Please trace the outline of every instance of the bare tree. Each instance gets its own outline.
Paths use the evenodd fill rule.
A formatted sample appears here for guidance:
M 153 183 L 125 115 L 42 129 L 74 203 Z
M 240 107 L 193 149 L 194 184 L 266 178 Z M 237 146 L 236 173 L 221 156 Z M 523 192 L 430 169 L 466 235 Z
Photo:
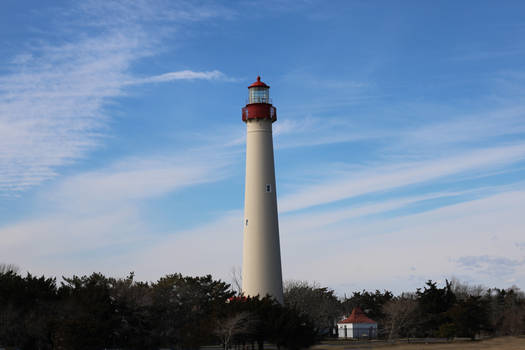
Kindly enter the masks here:
M 231 270 L 231 277 L 232 287 L 235 292 L 239 295 L 243 294 L 242 293 L 242 274 L 241 269 L 234 266 Z
M 246 312 L 241 312 L 225 319 L 223 319 L 218 321 L 214 332 L 221 340 L 223 344 L 225 350 L 229 349 L 232 341 L 235 336 L 243 334 L 247 334 L 251 332 L 253 327 L 255 324 L 255 320 L 250 313 Z
M 522 334 L 525 329 L 525 305 L 514 305 L 505 310 L 502 316 L 502 322 L 500 328 L 502 329 L 502 333 L 505 334 L 517 336 Z
M 336 296 L 334 291 L 325 287 L 321 287 L 319 283 L 315 282 L 311 283 L 306 281 L 287 280 L 284 285 L 284 297 L 285 305 L 296 309 L 309 317 L 312 321 L 318 332 L 331 334 L 339 317 L 341 316 L 340 303 Z
M 451 282 L 450 280 L 452 290 L 454 294 L 458 300 L 464 300 L 471 296 L 482 296 L 486 292 L 487 288 L 481 285 L 469 285 L 468 283 L 464 283 L 455 277 L 452 277 Z
M 21 269 L 17 266 L 13 264 L 0 263 L 0 274 L 4 274 L 10 272 L 14 273 L 18 273 L 20 270 Z
M 518 335 L 523 334 L 525 327 L 525 294 L 517 286 L 513 286 L 499 293 L 503 296 L 503 303 L 499 321 L 499 333 L 507 335 Z
M 395 298 L 384 305 L 383 310 L 386 316 L 385 325 L 385 330 L 388 334 L 388 340 L 391 341 L 399 336 L 400 330 L 407 327 L 412 320 L 417 306 L 417 302 L 413 296 L 413 295 L 402 294 L 401 296 Z

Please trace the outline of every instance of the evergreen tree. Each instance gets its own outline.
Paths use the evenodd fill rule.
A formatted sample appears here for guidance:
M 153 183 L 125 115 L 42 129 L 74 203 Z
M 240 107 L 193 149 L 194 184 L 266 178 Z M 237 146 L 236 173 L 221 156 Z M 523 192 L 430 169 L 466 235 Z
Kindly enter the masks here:
M 436 283 L 431 280 L 427 281 L 423 291 L 419 288 L 416 293 L 419 311 L 418 316 L 420 320 L 418 332 L 418 336 L 438 336 L 440 325 L 451 322 L 451 320 L 447 313 L 448 310 L 455 304 L 456 300 L 455 296 L 451 288 L 450 282 L 446 281 L 446 285 L 442 288 L 438 288 Z

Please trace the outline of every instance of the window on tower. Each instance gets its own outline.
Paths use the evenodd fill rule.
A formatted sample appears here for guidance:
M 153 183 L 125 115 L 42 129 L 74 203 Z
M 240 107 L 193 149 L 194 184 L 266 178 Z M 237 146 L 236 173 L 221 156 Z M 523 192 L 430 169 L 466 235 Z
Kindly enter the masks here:
M 269 192 L 267 193 L 271 192 L 271 184 L 266 184 L 266 192 Z

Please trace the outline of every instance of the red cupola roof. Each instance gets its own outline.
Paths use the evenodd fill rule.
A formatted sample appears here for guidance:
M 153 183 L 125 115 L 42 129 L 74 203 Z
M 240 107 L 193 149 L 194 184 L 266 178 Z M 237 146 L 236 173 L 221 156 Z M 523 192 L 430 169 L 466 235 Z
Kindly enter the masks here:
M 257 87 L 264 87 L 269 88 L 269 86 L 260 80 L 260 76 L 257 76 L 257 81 L 251 84 L 248 88 Z
M 358 307 L 354 308 L 350 316 L 347 318 L 339 322 L 340 323 L 359 323 L 374 324 L 378 322 L 376 322 L 366 316 L 364 312 Z

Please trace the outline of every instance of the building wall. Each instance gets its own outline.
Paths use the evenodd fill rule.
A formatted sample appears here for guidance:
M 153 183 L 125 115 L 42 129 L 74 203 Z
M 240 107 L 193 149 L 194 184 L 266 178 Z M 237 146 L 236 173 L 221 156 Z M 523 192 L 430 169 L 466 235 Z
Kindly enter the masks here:
M 377 337 L 377 324 L 357 323 L 337 323 L 338 333 L 338 338 L 373 338 Z M 346 332 L 344 331 L 346 327 Z

